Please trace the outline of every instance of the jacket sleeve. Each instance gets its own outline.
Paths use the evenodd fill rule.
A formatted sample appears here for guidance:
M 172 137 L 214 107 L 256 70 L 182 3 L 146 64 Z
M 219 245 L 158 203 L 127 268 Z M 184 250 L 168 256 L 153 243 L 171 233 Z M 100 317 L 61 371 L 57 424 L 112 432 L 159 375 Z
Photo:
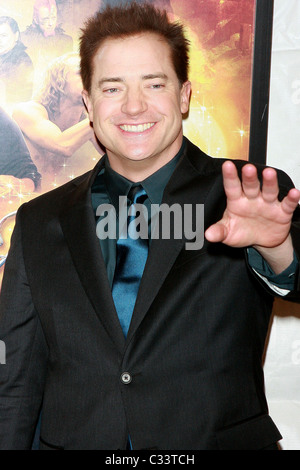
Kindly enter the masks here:
M 258 253 L 254 254 L 255 250 L 249 249 L 246 250 L 246 261 L 251 271 L 262 285 L 271 295 L 282 298 L 291 302 L 300 302 L 300 206 L 298 206 L 295 211 L 291 227 L 291 233 L 294 249 L 294 260 L 290 267 L 283 273 L 278 275 L 268 276 L 267 269 L 265 268 L 263 258 Z
M 42 400 L 44 382 L 47 360 L 47 347 L 37 313 L 34 307 L 24 265 L 22 250 L 22 242 L 20 216 L 21 208 L 18 212 L 14 231 L 11 240 L 11 245 L 5 266 L 0 301 L 0 339 L 5 345 L 5 363 L 0 365 L 0 450 L 30 449 Z
M 290 231 L 292 238 L 295 256 L 298 261 L 293 278 L 294 278 L 294 288 L 285 296 L 282 298 L 288 301 L 296 302 L 300 303 L 300 244 L 300 206 L 298 205 L 294 212 Z M 281 171 L 278 171 L 279 175 L 279 180 L 280 194 L 279 199 L 282 199 L 287 193 L 294 185 L 290 177 Z
M 291 301 L 300 302 L 300 206 L 298 206 L 295 212 L 291 229 L 291 234 L 293 241 L 294 250 L 298 260 L 298 265 L 297 269 L 295 273 L 295 282 L 294 289 L 286 296 L 286 300 Z

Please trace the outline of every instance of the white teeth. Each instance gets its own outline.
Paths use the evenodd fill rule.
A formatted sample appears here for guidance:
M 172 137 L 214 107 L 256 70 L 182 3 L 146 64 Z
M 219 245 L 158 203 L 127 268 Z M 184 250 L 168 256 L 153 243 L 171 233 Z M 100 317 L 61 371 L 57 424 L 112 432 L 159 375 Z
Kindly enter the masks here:
M 138 133 L 144 132 L 145 131 L 150 128 L 155 124 L 153 123 L 145 123 L 147 124 L 131 125 L 127 125 L 125 124 L 120 126 L 121 129 L 127 132 Z

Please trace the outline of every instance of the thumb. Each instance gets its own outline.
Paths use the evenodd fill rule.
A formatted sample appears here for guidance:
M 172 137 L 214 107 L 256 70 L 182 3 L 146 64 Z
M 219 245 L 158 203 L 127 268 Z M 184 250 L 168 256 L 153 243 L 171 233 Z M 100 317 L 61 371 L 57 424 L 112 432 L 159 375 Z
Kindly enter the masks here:
M 205 238 L 210 242 L 216 243 L 217 242 L 222 242 L 226 239 L 227 235 L 227 229 L 225 225 L 221 222 L 217 222 L 217 223 L 210 226 L 205 232 Z

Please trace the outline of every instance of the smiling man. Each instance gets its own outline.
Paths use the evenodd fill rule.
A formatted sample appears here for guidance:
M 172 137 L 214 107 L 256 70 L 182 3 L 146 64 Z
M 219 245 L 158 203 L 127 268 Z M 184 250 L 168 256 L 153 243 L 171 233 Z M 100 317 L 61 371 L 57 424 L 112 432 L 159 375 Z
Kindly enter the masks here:
M 93 170 L 69 183 L 22 206 L 19 210 L 6 266 L 1 299 L 0 336 L 6 347 L 6 364 L 0 367 L 0 449 L 30 448 L 38 413 L 42 409 L 40 449 L 96 449 L 207 450 L 276 449 L 281 436 L 269 414 L 264 392 L 262 358 L 275 294 L 299 303 L 300 296 L 299 275 L 300 236 L 299 192 L 284 173 L 271 168 L 256 167 L 243 161 L 224 161 L 206 155 L 182 135 L 182 115 L 188 112 L 191 85 L 188 79 L 188 45 L 182 25 L 170 23 L 166 13 L 155 10 L 152 6 L 132 3 L 125 7 L 107 8 L 88 21 L 83 31 L 80 47 L 83 96 L 95 133 L 107 151 Z M 176 238 L 170 217 L 170 237 L 137 237 L 132 223 L 152 206 L 160 204 L 166 208 L 204 205 L 205 241 L 197 250 L 186 250 L 186 237 Z M 98 207 L 112 206 L 118 215 L 119 198 L 128 198 L 128 236 L 123 234 L 124 216 L 116 218 L 120 236 L 96 238 Z
M 94 71 L 90 93 L 84 92 L 84 96 L 90 117 L 93 122 L 95 132 L 103 142 L 109 156 L 109 161 L 112 169 L 130 179 L 138 181 L 149 176 L 172 159 L 178 152 L 182 144 L 182 114 L 188 112 L 190 92 L 190 82 L 180 83 L 173 65 L 168 44 L 156 34 L 149 32 L 122 38 L 115 38 L 107 40 L 99 49 L 94 58 Z

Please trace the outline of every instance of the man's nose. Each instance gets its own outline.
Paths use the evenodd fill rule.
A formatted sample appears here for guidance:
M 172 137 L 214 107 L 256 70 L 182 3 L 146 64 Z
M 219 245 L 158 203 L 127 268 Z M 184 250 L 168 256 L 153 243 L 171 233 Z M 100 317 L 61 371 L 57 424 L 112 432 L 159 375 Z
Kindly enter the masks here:
M 142 91 L 140 90 L 128 90 L 125 97 L 122 107 L 122 112 L 132 115 L 137 115 L 146 111 L 148 107 L 147 104 L 145 97 Z

